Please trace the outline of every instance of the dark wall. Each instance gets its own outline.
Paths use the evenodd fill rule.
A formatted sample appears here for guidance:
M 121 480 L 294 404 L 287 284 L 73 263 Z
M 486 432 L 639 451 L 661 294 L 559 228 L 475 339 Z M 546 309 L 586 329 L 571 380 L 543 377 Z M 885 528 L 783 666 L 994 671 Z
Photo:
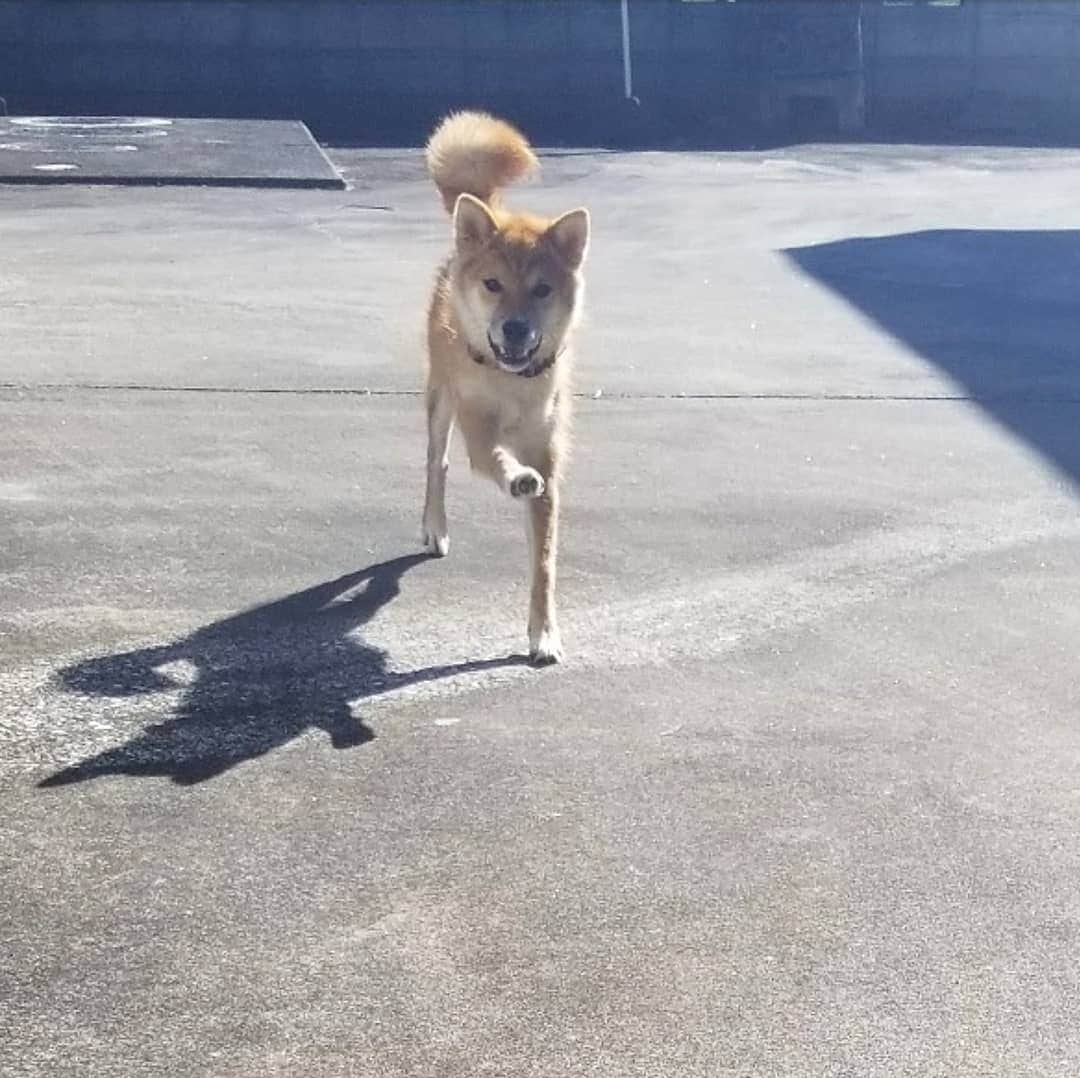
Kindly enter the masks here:
M 549 117 L 552 127 L 596 105 L 619 101 L 622 83 L 619 8 L 609 0 L 578 0 L 572 3 L 537 0 L 53 0 L 0 0 L 0 90 L 12 112 L 117 113 L 235 116 L 296 116 L 325 134 L 345 134 L 376 140 L 415 136 L 437 113 L 462 104 L 484 104 Z
M 881 126 L 906 128 L 936 127 L 963 132 L 1041 133 L 1073 139 L 1080 135 L 1080 4 L 1076 0 L 969 0 L 956 7 L 875 5 L 866 27 L 866 67 L 872 118 Z
M 944 129 L 960 136 L 996 127 L 1028 132 L 1080 130 L 1080 3 L 1075 0 L 966 0 L 958 7 L 884 5 L 874 0 L 750 0 L 690 4 L 675 0 L 631 0 L 634 88 L 639 105 L 624 102 L 619 0 L 0 0 L 0 92 L 13 112 L 299 117 L 324 138 L 376 142 L 416 142 L 443 111 L 458 106 L 487 106 L 528 124 L 537 141 L 629 142 L 680 136 L 692 142 L 802 123 L 825 133 L 837 126 L 854 133 L 863 125 Z

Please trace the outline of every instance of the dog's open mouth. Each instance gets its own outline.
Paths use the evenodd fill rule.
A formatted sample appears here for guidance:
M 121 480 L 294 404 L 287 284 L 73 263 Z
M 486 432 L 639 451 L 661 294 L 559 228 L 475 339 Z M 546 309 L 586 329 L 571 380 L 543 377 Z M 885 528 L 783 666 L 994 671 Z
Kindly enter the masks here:
M 493 355 L 498 363 L 505 368 L 514 372 L 519 372 L 530 367 L 542 344 L 543 338 L 539 336 L 532 348 L 527 351 L 519 353 L 510 353 L 495 343 L 489 333 L 488 341 Z

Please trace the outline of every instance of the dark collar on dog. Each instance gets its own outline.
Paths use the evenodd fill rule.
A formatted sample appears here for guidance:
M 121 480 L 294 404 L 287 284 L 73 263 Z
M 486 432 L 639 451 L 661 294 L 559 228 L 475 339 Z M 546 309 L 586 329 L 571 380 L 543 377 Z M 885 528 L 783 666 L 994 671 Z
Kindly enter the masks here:
M 477 364 L 490 367 L 497 370 L 503 370 L 507 373 L 526 378 L 534 378 L 544 373 L 554 366 L 557 359 L 562 353 L 563 349 L 538 362 L 531 362 L 519 371 L 507 371 L 496 364 L 491 364 L 484 355 L 469 348 L 469 355 Z

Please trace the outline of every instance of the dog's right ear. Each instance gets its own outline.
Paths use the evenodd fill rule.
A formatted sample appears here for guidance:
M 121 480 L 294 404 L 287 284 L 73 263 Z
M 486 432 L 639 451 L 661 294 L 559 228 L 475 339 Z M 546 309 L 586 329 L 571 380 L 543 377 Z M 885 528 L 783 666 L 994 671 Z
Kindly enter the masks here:
M 485 203 L 470 194 L 462 193 L 455 203 L 453 219 L 456 243 L 459 249 L 467 249 L 481 244 L 490 238 L 498 229 L 497 223 Z

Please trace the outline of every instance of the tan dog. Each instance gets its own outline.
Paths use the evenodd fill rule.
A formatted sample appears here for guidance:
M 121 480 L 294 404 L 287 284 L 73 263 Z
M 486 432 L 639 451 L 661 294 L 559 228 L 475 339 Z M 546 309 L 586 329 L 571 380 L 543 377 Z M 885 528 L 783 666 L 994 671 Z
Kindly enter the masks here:
M 454 252 L 439 272 L 429 313 L 429 369 L 426 398 L 429 436 L 423 542 L 431 554 L 446 555 L 449 545 L 444 507 L 449 440 L 455 421 L 463 433 L 472 469 L 493 479 L 509 496 L 526 501 L 531 558 L 531 589 L 528 628 L 530 658 L 537 663 L 559 662 L 563 655 L 555 608 L 555 587 L 560 473 L 567 454 L 571 398 L 569 338 L 580 309 L 583 287 L 581 272 L 589 239 L 589 216 L 579 208 L 552 221 L 502 210 L 497 203 L 500 188 L 536 169 L 537 161 L 525 138 L 510 125 L 480 113 L 459 113 L 444 120 L 427 146 L 427 166 L 454 223 Z

